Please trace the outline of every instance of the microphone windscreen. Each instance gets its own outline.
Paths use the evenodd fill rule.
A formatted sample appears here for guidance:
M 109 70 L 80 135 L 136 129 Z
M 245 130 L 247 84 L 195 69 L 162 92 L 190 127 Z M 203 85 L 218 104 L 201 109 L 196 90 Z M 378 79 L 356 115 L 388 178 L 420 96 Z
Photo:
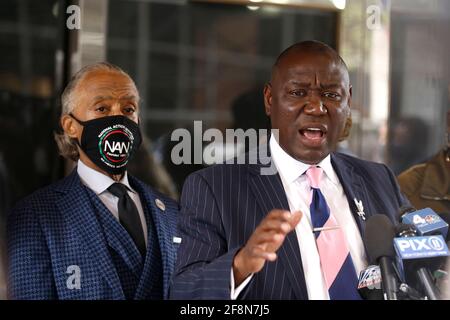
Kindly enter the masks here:
M 370 260 L 369 264 L 378 264 L 378 259 L 384 256 L 390 257 L 394 257 L 395 254 L 393 244 L 393 240 L 395 236 L 395 228 L 390 220 L 386 215 L 381 214 L 377 214 L 372 216 L 367 220 L 366 224 L 365 233 L 364 237 L 368 255 Z

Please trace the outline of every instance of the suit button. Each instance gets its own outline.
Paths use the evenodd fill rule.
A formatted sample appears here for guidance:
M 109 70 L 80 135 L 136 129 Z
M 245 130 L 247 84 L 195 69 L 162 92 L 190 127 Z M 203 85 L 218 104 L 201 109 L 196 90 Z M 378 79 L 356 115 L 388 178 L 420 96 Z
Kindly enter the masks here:
M 156 199 L 155 202 L 156 206 L 163 211 L 165 211 L 165 205 L 160 199 Z

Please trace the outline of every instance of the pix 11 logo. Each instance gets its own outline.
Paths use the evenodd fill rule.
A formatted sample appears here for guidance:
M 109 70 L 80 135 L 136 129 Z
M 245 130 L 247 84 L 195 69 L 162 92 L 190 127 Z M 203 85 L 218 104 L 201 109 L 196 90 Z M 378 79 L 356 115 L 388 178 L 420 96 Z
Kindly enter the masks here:
M 80 30 L 81 28 L 81 10 L 79 6 L 77 5 L 71 5 L 67 7 L 66 12 L 69 15 L 66 20 L 66 27 L 70 30 Z

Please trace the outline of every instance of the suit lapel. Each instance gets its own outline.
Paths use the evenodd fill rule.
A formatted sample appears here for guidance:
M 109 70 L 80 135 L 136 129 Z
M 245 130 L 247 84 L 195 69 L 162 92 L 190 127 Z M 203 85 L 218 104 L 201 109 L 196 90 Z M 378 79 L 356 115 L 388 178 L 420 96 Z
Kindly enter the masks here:
M 342 158 L 338 153 L 334 154 L 331 154 L 331 161 L 334 169 L 337 174 L 342 185 L 349 204 L 350 209 L 354 217 L 362 237 L 364 240 L 365 222 L 370 216 L 372 211 L 370 209 L 370 203 L 368 200 L 367 191 L 365 187 L 364 180 L 362 176 L 355 172 L 353 166 Z M 360 202 L 364 208 L 363 212 L 365 213 L 365 220 L 357 213 L 361 211 L 357 206 L 356 201 Z
M 269 166 L 257 165 L 249 165 L 249 181 L 250 187 L 261 209 L 257 214 L 257 221 L 261 221 L 272 209 L 284 209 L 290 211 L 289 205 L 286 196 L 281 180 L 278 173 L 270 175 L 261 175 L 261 169 Z M 308 299 L 307 292 L 299 246 L 297 236 L 295 230 L 288 234 L 283 244 L 278 251 L 278 259 L 285 269 L 286 274 L 289 279 L 297 298 L 300 299 Z
M 155 247 L 159 245 L 162 261 L 163 279 L 169 279 L 171 267 L 170 260 L 171 249 L 167 246 L 172 244 L 171 234 L 170 233 L 171 227 L 168 220 L 165 217 L 165 211 L 164 211 L 155 205 L 156 199 L 149 189 L 136 179 L 129 175 L 130 184 L 140 195 L 144 210 L 148 227 L 148 238 L 147 253 L 141 278 L 137 291 L 136 299 L 144 292 L 150 292 L 151 288 L 142 287 L 149 284 L 145 280 L 149 274 L 156 273 L 152 269 L 155 265 L 153 261 L 151 252 Z M 168 297 L 168 281 L 163 281 L 163 297 Z M 158 241 L 157 245 L 150 243 L 152 238 Z M 156 231 L 156 236 L 153 235 Z
M 86 203 L 91 203 L 85 188 L 82 184 L 75 169 L 61 187 L 60 192 L 64 194 L 56 203 L 58 210 L 67 222 L 68 228 L 72 228 L 75 235 L 78 235 L 79 241 L 74 245 L 78 246 L 82 245 L 86 252 L 86 258 L 97 268 L 98 272 L 110 286 L 112 294 L 112 299 L 125 299 L 119 278 L 109 253 L 108 248 L 104 234 L 95 212 L 94 207 L 90 210 L 80 210 L 80 207 L 86 206 Z
M 353 166 L 339 156 L 339 154 L 332 154 L 331 157 L 333 167 L 337 174 L 342 185 L 350 207 L 362 237 L 364 238 L 365 220 L 357 213 L 361 211 L 357 206 L 355 200 L 361 203 L 364 207 L 365 219 L 369 218 L 372 212 L 364 183 L 363 177 L 354 170 Z M 257 218 L 261 221 L 269 211 L 276 208 L 290 210 L 284 189 L 280 178 L 278 174 L 268 175 L 261 175 L 261 168 L 266 167 L 260 164 L 249 165 L 249 181 L 250 187 L 261 209 Z M 298 299 L 307 299 L 307 292 L 299 246 L 295 231 L 289 234 L 278 252 L 279 259 L 284 267 L 291 284 Z

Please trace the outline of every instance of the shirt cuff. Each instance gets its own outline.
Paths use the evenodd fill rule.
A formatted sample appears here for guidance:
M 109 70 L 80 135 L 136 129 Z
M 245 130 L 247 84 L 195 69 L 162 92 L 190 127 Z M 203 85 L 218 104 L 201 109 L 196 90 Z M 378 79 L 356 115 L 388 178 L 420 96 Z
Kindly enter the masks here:
M 231 292 L 230 296 L 231 300 L 236 300 L 239 295 L 242 291 L 248 284 L 252 278 L 254 274 L 250 274 L 237 288 L 235 288 L 235 284 L 234 277 L 233 268 L 231 268 L 231 274 L 230 272 L 231 280 Z

